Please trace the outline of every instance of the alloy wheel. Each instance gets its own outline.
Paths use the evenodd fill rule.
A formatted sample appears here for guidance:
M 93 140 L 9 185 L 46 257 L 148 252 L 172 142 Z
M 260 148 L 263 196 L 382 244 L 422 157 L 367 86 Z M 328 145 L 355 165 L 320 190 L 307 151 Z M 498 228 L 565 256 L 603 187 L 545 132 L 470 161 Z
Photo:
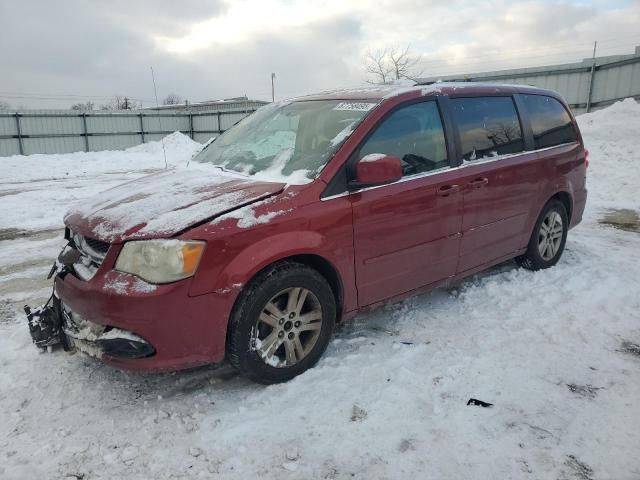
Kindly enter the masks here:
M 546 261 L 551 261 L 558 252 L 561 246 L 564 230 L 563 220 L 560 214 L 554 210 L 550 210 L 544 218 L 540 226 L 538 237 L 538 250 L 542 258 Z
M 263 308 L 256 322 L 252 337 L 252 346 L 264 363 L 276 368 L 290 367 L 298 363 L 310 353 L 317 341 L 322 327 L 322 310 L 319 300 L 309 289 L 294 287 L 283 290 L 270 299 Z

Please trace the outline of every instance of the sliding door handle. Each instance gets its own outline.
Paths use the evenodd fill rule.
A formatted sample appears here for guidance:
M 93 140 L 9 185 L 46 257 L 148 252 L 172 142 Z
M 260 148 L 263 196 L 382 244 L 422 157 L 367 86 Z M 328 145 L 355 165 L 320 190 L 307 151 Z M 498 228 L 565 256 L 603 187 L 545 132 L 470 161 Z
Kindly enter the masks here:
M 473 180 L 467 184 L 469 188 L 474 189 L 480 188 L 487 185 L 489 182 L 488 178 L 484 177 L 480 178 L 477 178 Z
M 460 186 L 458 185 L 444 185 L 440 187 L 439 187 L 437 191 L 438 196 L 446 197 L 452 194 L 456 193 L 460 191 Z

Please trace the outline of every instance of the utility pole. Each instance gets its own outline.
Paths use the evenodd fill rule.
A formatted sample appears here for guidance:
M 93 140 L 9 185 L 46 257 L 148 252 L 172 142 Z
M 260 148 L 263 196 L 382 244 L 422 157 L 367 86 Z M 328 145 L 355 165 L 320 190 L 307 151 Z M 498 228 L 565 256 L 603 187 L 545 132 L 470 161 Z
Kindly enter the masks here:
M 276 77 L 275 73 L 271 73 L 271 78 L 272 96 L 272 102 L 275 102 L 275 87 L 274 85 L 275 75 Z
M 590 109 L 591 103 L 593 86 L 595 73 L 596 61 L 596 57 L 597 41 L 594 41 L 594 44 L 592 58 L 592 63 L 590 73 L 588 93 L 586 105 L 586 112 L 588 113 Z

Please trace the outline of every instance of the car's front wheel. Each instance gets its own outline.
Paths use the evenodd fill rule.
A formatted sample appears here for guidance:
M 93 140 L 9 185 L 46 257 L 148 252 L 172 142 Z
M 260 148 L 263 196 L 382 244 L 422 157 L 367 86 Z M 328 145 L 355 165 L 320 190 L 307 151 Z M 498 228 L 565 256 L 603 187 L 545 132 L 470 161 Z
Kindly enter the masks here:
M 565 246 L 568 230 L 568 217 L 566 209 L 563 203 L 558 200 L 552 200 L 546 204 L 539 217 L 536 223 L 525 254 L 516 259 L 519 264 L 524 267 L 531 270 L 537 270 L 551 267 L 557 263 L 561 256 Z
M 336 303 L 331 287 L 320 273 L 305 265 L 295 262 L 282 262 L 271 267 L 257 275 L 241 294 L 231 318 L 227 340 L 227 355 L 231 364 L 244 375 L 256 381 L 269 384 L 287 381 L 315 365 L 328 345 L 336 319 Z

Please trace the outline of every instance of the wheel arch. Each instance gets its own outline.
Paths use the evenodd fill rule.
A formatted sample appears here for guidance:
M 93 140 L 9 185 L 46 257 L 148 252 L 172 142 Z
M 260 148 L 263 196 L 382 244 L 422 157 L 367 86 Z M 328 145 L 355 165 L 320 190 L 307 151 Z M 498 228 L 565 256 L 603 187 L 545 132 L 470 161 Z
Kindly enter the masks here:
M 341 276 L 335 266 L 328 260 L 322 256 L 317 254 L 300 254 L 287 257 L 277 261 L 293 261 L 307 265 L 319 272 L 330 285 L 336 301 L 337 317 L 339 322 L 342 312 L 344 296 L 344 288 Z
M 573 200 L 571 194 L 567 191 L 563 190 L 557 192 L 548 199 L 545 205 L 549 203 L 550 201 L 555 200 L 559 200 L 564 206 L 566 210 L 569 224 L 571 223 L 572 214 L 573 206 Z
M 570 225 L 573 211 L 573 200 L 570 185 L 563 186 L 556 186 L 556 189 L 541 193 L 537 200 L 530 210 L 527 221 L 522 233 L 521 242 L 522 248 L 525 249 L 534 231 L 535 225 L 548 203 L 554 200 L 560 201 L 564 206 L 567 212 L 569 226 Z
M 252 273 L 250 278 L 242 287 L 234 301 L 232 312 L 236 309 L 238 304 L 241 300 L 243 294 L 254 279 L 267 270 L 278 264 L 285 262 L 293 262 L 305 265 L 317 271 L 328 283 L 333 293 L 336 302 L 337 316 L 337 321 L 340 321 L 343 308 L 344 298 L 344 286 L 342 278 L 338 270 L 333 263 L 323 256 L 316 253 L 296 253 L 272 259 L 267 263 Z
M 334 295 L 336 303 L 336 323 L 340 322 L 342 314 L 344 293 L 342 279 L 336 267 L 328 260 L 321 255 L 309 253 L 299 253 L 292 255 L 284 256 L 274 260 L 253 273 L 250 280 L 245 283 L 242 287 L 235 299 L 227 323 L 225 337 L 225 352 L 228 351 L 227 345 L 229 345 L 231 329 L 229 326 L 243 298 L 245 293 L 250 286 L 254 279 L 269 269 L 282 263 L 291 262 L 302 264 L 314 269 L 327 281 Z

